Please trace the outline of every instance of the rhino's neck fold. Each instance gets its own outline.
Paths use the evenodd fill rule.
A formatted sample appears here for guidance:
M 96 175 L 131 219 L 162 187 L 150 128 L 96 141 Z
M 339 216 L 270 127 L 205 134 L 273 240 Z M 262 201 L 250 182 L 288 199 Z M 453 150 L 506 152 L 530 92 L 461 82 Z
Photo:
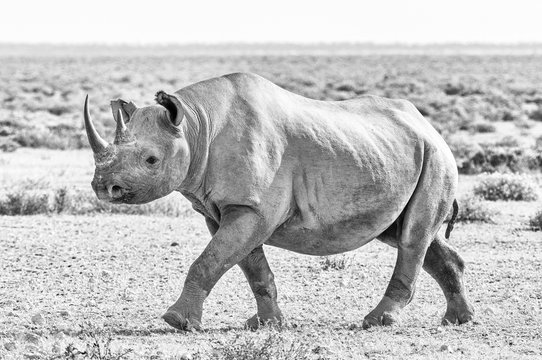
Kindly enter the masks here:
M 197 196 L 203 190 L 205 173 L 207 168 L 208 157 L 212 131 L 210 120 L 207 112 L 200 106 L 182 99 L 181 101 L 187 109 L 186 119 L 183 124 L 183 131 L 185 132 L 190 152 L 190 164 L 187 174 L 181 184 L 179 190 L 184 193 L 188 192 Z

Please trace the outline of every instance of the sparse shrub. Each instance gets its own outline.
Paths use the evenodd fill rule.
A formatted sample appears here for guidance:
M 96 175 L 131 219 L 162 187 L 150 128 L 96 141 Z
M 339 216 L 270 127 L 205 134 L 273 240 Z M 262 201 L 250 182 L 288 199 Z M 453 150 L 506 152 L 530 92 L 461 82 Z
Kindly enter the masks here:
M 12 152 L 19 148 L 20 146 L 18 143 L 9 138 L 1 137 L 0 138 L 0 152 Z
M 514 146 L 513 142 L 506 144 L 511 146 L 496 146 L 496 144 L 479 144 L 461 140 L 452 140 L 449 144 L 457 163 L 458 169 L 461 174 L 477 174 L 485 172 L 489 173 L 498 172 L 520 172 L 540 169 L 538 162 L 540 157 L 542 161 L 542 155 L 539 155 L 534 151 L 520 147 Z
M 472 174 L 473 173 L 479 172 L 479 168 L 485 161 L 485 156 L 483 148 L 478 143 L 460 138 L 453 138 L 447 142 L 455 158 L 460 173 Z
M 529 224 L 532 229 L 535 230 L 539 231 L 542 230 L 542 209 L 541 209 L 531 217 L 529 221 Z
M 95 194 L 90 191 L 84 191 L 63 187 L 55 189 L 51 189 L 41 182 L 26 181 L 21 183 L 16 189 L 0 197 L 0 215 L 28 215 L 60 213 L 78 215 L 101 213 L 140 215 L 146 215 L 150 214 L 176 217 L 190 212 L 190 208 L 183 208 L 177 200 L 169 198 L 159 199 L 151 203 L 139 205 L 113 204 L 98 199 Z
M 521 112 L 517 111 L 513 111 L 509 109 L 505 109 L 504 111 L 503 109 L 502 121 L 515 121 L 515 120 L 520 118 L 521 116 Z
M 519 147 L 519 143 L 518 139 L 513 136 L 509 135 L 507 136 L 506 136 L 496 142 L 495 141 L 495 146 L 506 147 Z
M 474 194 L 480 196 L 486 200 L 494 201 L 498 200 L 513 201 L 535 201 L 538 197 L 536 186 L 527 176 L 518 174 L 503 174 L 495 173 L 484 177 L 481 182 L 474 187 Z
M 46 109 L 49 113 L 53 115 L 60 116 L 69 113 L 73 111 L 73 107 L 69 105 L 63 104 L 55 104 L 46 108 Z
M 465 82 L 453 81 L 455 82 L 450 82 L 446 84 L 443 90 L 446 95 L 457 95 L 461 96 L 480 95 L 484 93 L 482 89 L 481 90 L 477 84 L 463 83 Z
M 54 204 L 55 212 L 59 213 L 64 212 L 68 205 L 68 191 L 66 187 L 62 187 L 62 188 L 57 189 L 54 194 Z
M 471 195 L 466 197 L 460 198 L 458 202 L 459 208 L 458 216 L 456 221 L 467 222 L 479 222 L 492 223 L 494 222 L 494 218 L 498 213 L 497 211 L 489 208 L 480 197 Z
M 83 344 L 82 347 L 72 343 L 68 344 L 65 349 L 62 358 L 65 359 L 70 359 L 109 360 L 117 360 L 126 359 L 128 354 L 132 353 L 134 349 L 116 350 L 112 347 L 113 336 L 111 332 L 88 323 L 83 325 L 79 337 Z
M 531 120 L 540 121 L 542 121 L 542 110 L 541 108 L 537 108 L 537 109 L 529 113 L 528 115 Z
M 323 270 L 330 270 L 328 269 L 337 270 L 342 270 L 346 268 L 348 264 L 346 256 L 342 255 L 338 256 L 324 257 L 320 262 L 321 266 Z
M 495 125 L 489 122 L 480 120 L 470 124 L 470 126 L 469 127 L 471 131 L 479 133 L 489 133 L 497 131 Z
M 40 148 L 59 149 L 64 149 L 68 148 L 67 139 L 57 136 L 47 129 L 45 128 L 26 128 L 17 132 L 13 137 L 13 141 L 17 143 L 23 147 Z
M 483 162 L 479 165 L 480 172 L 496 172 L 510 170 L 508 171 L 518 172 L 524 170 L 525 164 L 525 154 L 523 149 L 518 147 L 501 147 L 489 145 L 482 146 L 484 150 L 484 155 Z
M 214 349 L 211 359 L 232 360 L 259 360 L 272 359 L 276 360 L 307 359 L 311 359 L 311 350 L 305 345 L 297 343 L 291 338 L 289 338 L 276 331 L 272 331 L 263 339 L 258 333 L 240 334 L 233 342 L 229 342 L 222 346 Z M 196 359 L 201 357 L 196 353 Z
M 447 83 L 444 88 L 443 90 L 446 95 L 457 95 L 461 94 L 464 89 L 464 87 L 462 84 L 458 83 Z
M 0 215 L 9 215 L 13 216 L 20 215 L 47 214 L 53 210 L 49 202 L 49 197 L 47 193 L 39 193 L 20 190 L 12 193 L 8 193 L 4 198 L 0 200 Z
M 335 85 L 335 89 L 338 91 L 349 92 L 356 92 L 357 88 L 356 84 L 354 82 L 350 81 L 344 81 Z
M 515 126 L 521 129 L 530 129 L 534 126 L 534 122 L 532 120 L 524 119 L 526 118 L 522 118 L 520 119 L 519 119 L 514 122 Z

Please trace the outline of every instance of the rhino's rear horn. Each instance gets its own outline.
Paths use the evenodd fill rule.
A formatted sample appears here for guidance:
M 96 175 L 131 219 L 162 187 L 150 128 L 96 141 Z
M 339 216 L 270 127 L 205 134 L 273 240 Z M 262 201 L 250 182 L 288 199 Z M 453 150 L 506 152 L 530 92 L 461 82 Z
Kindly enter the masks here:
M 161 105 L 167 109 L 171 120 L 174 126 L 178 126 L 182 121 L 184 117 L 184 110 L 182 104 L 176 96 L 167 94 L 163 91 L 157 91 L 155 98 L 156 102 Z
M 118 108 L 116 119 L 117 121 L 116 130 L 114 143 L 118 144 L 118 143 L 122 142 L 125 137 L 127 130 L 123 115 L 122 114 L 122 110 Z
M 123 144 L 128 144 L 134 142 L 136 138 L 132 134 L 129 129 L 127 129 L 122 110 L 118 109 L 116 116 L 116 123 L 117 121 L 116 130 L 114 144 L 118 145 Z
M 94 125 L 90 116 L 89 107 L 89 99 L 88 94 L 85 99 L 84 110 L 84 119 L 85 127 L 90 146 L 92 150 L 95 154 L 99 154 L 104 152 L 109 145 L 109 143 L 102 138 L 98 133 Z

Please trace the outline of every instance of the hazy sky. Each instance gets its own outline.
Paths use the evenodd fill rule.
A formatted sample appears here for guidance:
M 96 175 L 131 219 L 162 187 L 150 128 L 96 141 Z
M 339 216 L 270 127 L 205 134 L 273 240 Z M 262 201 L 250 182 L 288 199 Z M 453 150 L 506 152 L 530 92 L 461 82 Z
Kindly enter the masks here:
M 104 43 L 182 43 L 205 42 L 385 42 L 429 43 L 440 42 L 542 42 L 542 0 L 489 1 L 485 0 L 388 0 L 354 1 L 337 0 L 319 1 L 274 0 L 266 1 L 235 0 L 213 1 L 199 0 L 181 1 L 159 0 L 146 3 L 134 1 L 96 0 L 81 1 L 71 0 L 2 0 L 0 7 L 0 42 Z

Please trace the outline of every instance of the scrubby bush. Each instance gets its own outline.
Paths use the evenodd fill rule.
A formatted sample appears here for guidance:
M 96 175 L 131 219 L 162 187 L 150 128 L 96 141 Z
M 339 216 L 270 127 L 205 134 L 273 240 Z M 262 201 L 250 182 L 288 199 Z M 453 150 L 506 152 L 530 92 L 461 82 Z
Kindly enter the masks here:
M 531 217 L 529 221 L 529 224 L 533 230 L 542 230 L 542 209 L 541 209 Z
M 540 170 L 539 161 L 542 161 L 542 155 L 535 150 L 527 149 L 518 146 L 514 146 L 514 140 L 510 139 L 510 142 L 502 144 L 479 144 L 474 142 L 461 139 L 453 139 L 448 142 L 456 161 L 460 174 L 473 174 L 501 172 L 522 172 L 530 170 Z M 508 141 L 506 138 L 502 140 Z
M 23 147 L 38 148 L 61 149 L 59 150 L 72 149 L 78 149 L 86 147 L 88 143 L 83 132 L 77 129 L 63 126 L 52 126 L 51 128 L 35 127 L 28 127 L 17 131 L 10 139 L 13 142 Z
M 519 119 L 514 122 L 515 126 L 521 129 L 531 129 L 535 124 L 532 120 L 524 119 L 526 118 L 523 118 Z
M 324 257 L 320 262 L 321 266 L 323 270 L 330 270 L 328 269 L 337 270 L 342 270 L 346 268 L 348 264 L 347 259 L 344 255 L 340 255 L 342 256 L 338 256 Z
M 469 174 L 475 173 L 479 170 L 479 166 L 485 162 L 485 156 L 483 148 L 478 143 L 460 138 L 453 138 L 447 141 L 455 158 L 459 172 Z
M 508 135 L 497 141 L 494 145 L 500 147 L 505 147 L 510 148 L 519 147 L 520 144 L 519 143 L 518 139 L 514 137 L 515 136 Z
M 496 129 L 495 125 L 487 121 L 484 121 L 480 120 L 470 124 L 469 129 L 474 132 L 479 133 L 491 133 L 496 131 Z
M 498 213 L 497 211 L 490 208 L 484 202 L 480 197 L 471 195 L 466 197 L 460 198 L 458 202 L 459 210 L 457 218 L 457 221 L 464 222 L 481 222 L 492 223 L 494 222 L 494 218 Z
M 19 144 L 11 139 L 10 138 L 0 137 L 0 152 L 12 152 L 18 149 L 20 146 Z
M 491 201 L 501 200 L 512 201 L 535 201 L 538 197 L 536 186 L 529 177 L 525 175 L 515 174 L 504 174 L 494 173 L 496 174 L 486 175 L 474 188 L 474 194 Z
M 312 351 L 305 345 L 298 343 L 276 331 L 272 331 L 263 338 L 260 336 L 243 336 L 239 335 L 234 341 L 214 349 L 211 359 L 240 360 L 267 359 L 285 360 L 296 359 L 312 359 Z M 200 358 L 199 354 L 196 354 L 196 359 Z
M 541 108 L 537 108 L 537 109 L 533 111 L 528 114 L 529 118 L 536 121 L 542 121 L 542 110 Z
M 15 192 L 6 194 L 4 198 L 0 200 L 0 215 L 11 215 L 13 216 L 20 215 L 47 214 L 52 212 L 53 210 L 49 200 L 49 195 L 45 193 L 26 192 L 20 190 Z
M 43 184 L 36 184 L 34 187 L 31 183 L 26 183 L 17 189 L 0 196 L 0 215 L 27 215 L 59 213 L 80 215 L 100 213 L 143 215 L 151 214 L 155 215 L 174 216 L 180 216 L 190 212 L 190 209 L 181 207 L 178 202 L 168 198 L 158 200 L 151 203 L 140 205 L 114 204 L 99 200 L 91 191 L 82 191 L 63 187 L 51 190 L 44 188 Z

